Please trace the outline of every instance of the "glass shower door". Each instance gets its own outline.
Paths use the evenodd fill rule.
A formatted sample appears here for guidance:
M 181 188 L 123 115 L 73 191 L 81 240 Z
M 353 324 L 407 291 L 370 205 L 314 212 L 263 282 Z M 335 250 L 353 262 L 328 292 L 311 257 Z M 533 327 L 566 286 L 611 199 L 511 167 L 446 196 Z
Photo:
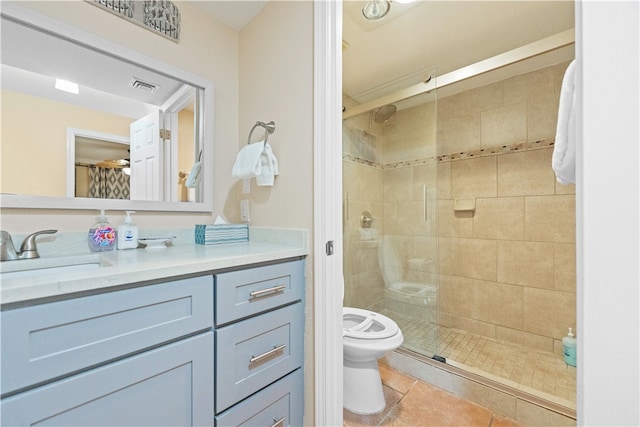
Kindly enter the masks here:
M 345 305 L 373 310 L 393 319 L 402 330 L 405 338 L 403 347 L 429 357 L 437 354 L 438 338 L 437 229 L 437 199 L 436 94 L 435 90 L 343 120 L 343 211 Z

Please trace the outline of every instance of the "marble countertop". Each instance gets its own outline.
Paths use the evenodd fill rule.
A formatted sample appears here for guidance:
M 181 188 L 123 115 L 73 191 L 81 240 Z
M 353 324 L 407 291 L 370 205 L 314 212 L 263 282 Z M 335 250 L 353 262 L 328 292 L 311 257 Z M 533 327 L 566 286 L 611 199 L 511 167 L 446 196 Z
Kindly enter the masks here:
M 199 245 L 192 243 L 176 244 L 165 249 L 149 251 L 144 249 L 119 250 L 97 253 L 66 254 L 60 257 L 50 256 L 36 260 L 16 261 L 7 261 L 12 263 L 33 262 L 54 266 L 74 257 L 83 262 L 99 262 L 103 265 L 94 268 L 74 271 L 53 270 L 51 273 L 4 278 L 0 275 L 0 301 L 3 307 L 16 304 L 25 305 L 39 300 L 64 297 L 66 295 L 89 292 L 136 283 L 243 266 L 258 263 L 308 255 L 308 234 L 305 230 L 259 229 L 250 230 L 250 242 L 219 245 Z

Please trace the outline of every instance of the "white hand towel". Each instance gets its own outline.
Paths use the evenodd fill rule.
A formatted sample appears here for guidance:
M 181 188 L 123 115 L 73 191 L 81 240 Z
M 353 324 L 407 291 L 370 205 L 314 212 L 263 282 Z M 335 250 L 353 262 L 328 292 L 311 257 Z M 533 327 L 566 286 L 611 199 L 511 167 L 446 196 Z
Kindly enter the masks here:
M 269 144 L 266 143 L 264 149 L 260 158 L 261 164 L 261 173 L 256 176 L 256 184 L 259 186 L 273 186 L 274 182 L 274 177 L 279 173 L 277 160 Z
M 573 60 L 568 67 L 563 78 L 560 96 L 558 115 L 557 129 L 552 158 L 552 167 L 556 175 L 557 181 L 562 184 L 566 184 L 575 183 L 576 141 L 575 116 L 576 101 L 575 100 L 575 60 Z
M 190 172 L 188 175 L 185 185 L 185 187 L 190 188 L 195 188 L 198 184 L 200 180 L 201 170 L 202 165 L 200 161 L 199 161 L 195 163 L 194 164 Z
M 248 144 L 243 147 L 238 154 L 232 170 L 232 176 L 236 178 L 244 179 L 256 177 L 262 173 L 262 166 L 261 157 L 265 147 L 264 141 L 260 141 L 252 144 Z

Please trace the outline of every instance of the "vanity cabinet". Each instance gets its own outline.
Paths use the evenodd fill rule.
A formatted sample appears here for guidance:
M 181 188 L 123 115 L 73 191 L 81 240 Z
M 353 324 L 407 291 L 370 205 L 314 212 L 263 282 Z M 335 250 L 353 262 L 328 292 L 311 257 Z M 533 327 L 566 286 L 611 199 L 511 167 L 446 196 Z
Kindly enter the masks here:
M 215 366 L 216 372 L 216 426 L 260 425 L 277 426 L 302 425 L 304 415 L 302 410 L 304 311 L 302 299 L 304 292 L 304 260 L 295 261 L 220 274 L 215 276 L 216 286 Z
M 137 284 L 117 290 L 28 306 L 4 309 L 0 312 L 2 353 L 0 383 L 2 398 L 0 405 L 0 425 L 128 426 L 253 425 L 276 426 L 303 425 L 303 397 L 304 260 L 298 259 L 219 273 L 211 271 L 198 276 L 151 284 Z
M 1 425 L 174 425 L 212 425 L 213 416 L 214 386 L 213 357 L 213 278 L 209 275 L 2 311 L 1 412 Z
M 6 398 L 2 400 L 2 425 L 13 426 L 39 425 L 46 426 L 177 426 L 211 425 L 213 393 L 211 379 L 213 374 L 211 361 L 213 345 L 212 331 L 152 350 Z

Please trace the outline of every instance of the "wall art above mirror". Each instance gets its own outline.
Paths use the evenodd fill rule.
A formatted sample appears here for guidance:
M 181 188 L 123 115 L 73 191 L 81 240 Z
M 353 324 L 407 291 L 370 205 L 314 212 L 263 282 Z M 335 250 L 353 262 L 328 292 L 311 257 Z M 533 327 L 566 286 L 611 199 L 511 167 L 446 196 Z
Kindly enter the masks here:
M 2 207 L 85 209 L 123 209 L 203 212 L 212 210 L 213 86 L 208 80 L 48 18 L 14 4 L 3 6 L 1 28 L 2 68 L 1 179 Z M 202 163 L 200 179 L 194 189 L 184 186 L 195 162 Z M 64 90 L 56 89 L 58 78 L 71 87 Z M 117 152 L 103 151 L 111 143 L 119 144 Z
M 181 16 L 179 9 L 172 1 L 168 0 L 84 0 L 89 3 L 93 4 L 145 28 L 153 31 L 173 41 L 178 42 L 180 38 Z

